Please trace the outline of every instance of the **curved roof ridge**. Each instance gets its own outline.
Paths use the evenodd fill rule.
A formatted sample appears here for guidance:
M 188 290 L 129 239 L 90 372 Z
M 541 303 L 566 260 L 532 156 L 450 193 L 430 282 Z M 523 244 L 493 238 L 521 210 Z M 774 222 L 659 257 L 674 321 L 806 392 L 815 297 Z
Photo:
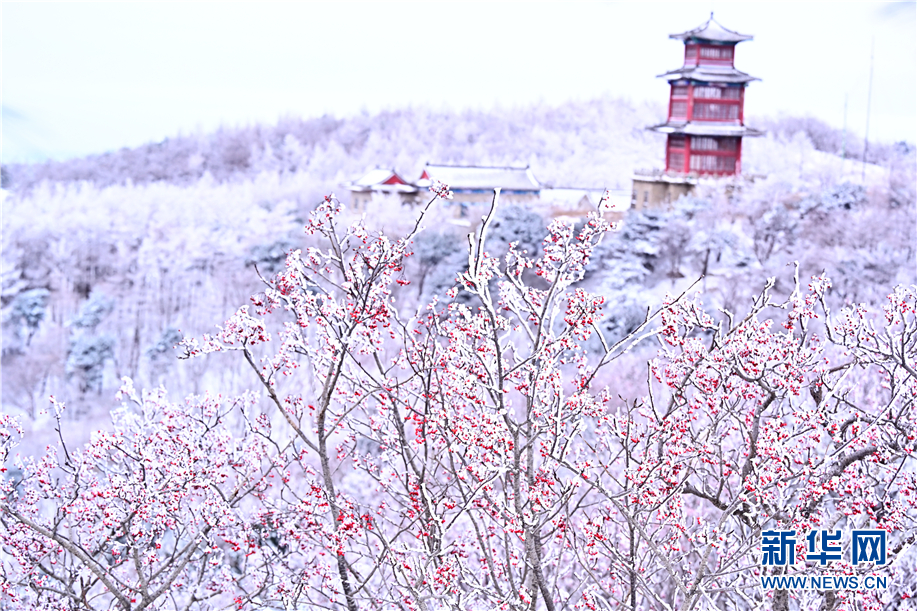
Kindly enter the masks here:
M 529 165 L 521 166 L 502 166 L 480 165 L 471 164 L 471 165 L 452 164 L 432 163 L 427 162 L 424 167 L 438 167 L 461 168 L 499 169 L 514 170 L 524 170 L 529 169 Z
M 753 36 L 743 34 L 727 29 L 714 19 L 712 11 L 710 17 L 705 23 L 691 30 L 684 32 L 670 35 L 668 38 L 685 41 L 691 39 L 706 40 L 716 42 L 736 43 L 748 40 L 752 40 Z
M 528 191 L 538 191 L 543 187 L 534 176 L 530 167 L 510 166 L 474 166 L 443 165 L 427 163 L 425 167 L 430 180 L 440 180 L 450 186 L 454 191 L 466 189 L 491 189 L 495 187 L 500 187 L 507 190 Z

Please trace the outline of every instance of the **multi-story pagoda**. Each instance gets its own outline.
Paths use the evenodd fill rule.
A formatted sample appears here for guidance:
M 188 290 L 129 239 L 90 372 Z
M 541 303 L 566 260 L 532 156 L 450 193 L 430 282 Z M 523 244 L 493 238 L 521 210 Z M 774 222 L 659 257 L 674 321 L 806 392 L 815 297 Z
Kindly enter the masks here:
M 743 111 L 746 85 L 758 79 L 736 69 L 734 63 L 736 45 L 753 37 L 726 29 L 714 20 L 712 12 L 710 19 L 699 27 L 683 33 L 673 34 L 669 38 L 684 41 L 684 66 L 659 76 L 667 79 L 671 87 L 667 122 L 648 128 L 667 135 L 665 173 L 635 175 L 634 192 L 635 204 L 649 204 L 667 201 L 690 191 L 698 176 L 733 176 L 741 173 L 742 137 L 761 135 L 760 131 L 745 126 Z

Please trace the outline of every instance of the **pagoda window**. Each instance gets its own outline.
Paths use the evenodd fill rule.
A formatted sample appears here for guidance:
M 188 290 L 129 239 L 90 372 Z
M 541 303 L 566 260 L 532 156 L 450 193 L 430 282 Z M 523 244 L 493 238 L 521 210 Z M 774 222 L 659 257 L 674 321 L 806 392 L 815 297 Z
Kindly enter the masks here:
M 669 148 L 676 149 L 683 149 L 685 146 L 686 139 L 684 135 L 679 134 L 669 135 Z
M 687 118 L 687 106 L 688 106 L 686 101 L 673 101 L 671 107 L 671 116 L 678 118 Z
M 689 44 L 685 46 L 685 58 L 697 58 L 697 53 L 698 45 L 693 45 Z
M 738 105 L 732 104 L 698 103 L 694 103 L 694 107 L 693 118 L 700 120 L 738 120 L 739 109 Z
M 717 141 L 715 138 L 705 137 L 693 137 L 691 143 L 692 150 L 718 150 Z
M 690 170 L 694 172 L 711 173 L 735 173 L 736 157 L 732 156 L 716 155 L 696 155 L 692 154 L 690 158 Z
M 692 151 L 714 151 L 735 152 L 737 145 L 737 139 L 729 137 L 722 138 L 702 137 L 691 137 L 691 147 Z
M 671 94 L 673 98 L 688 98 L 688 86 L 673 86 L 672 89 L 672 94 Z
M 700 58 L 704 59 L 725 60 L 733 60 L 733 47 L 703 46 L 700 49 Z
M 668 168 L 675 171 L 679 172 L 683 172 L 684 162 L 685 157 L 683 152 L 670 151 L 669 155 L 669 159 Z
M 706 86 L 699 86 L 694 89 L 694 98 L 713 99 L 738 100 L 740 99 L 740 89 L 733 87 L 729 88 Z

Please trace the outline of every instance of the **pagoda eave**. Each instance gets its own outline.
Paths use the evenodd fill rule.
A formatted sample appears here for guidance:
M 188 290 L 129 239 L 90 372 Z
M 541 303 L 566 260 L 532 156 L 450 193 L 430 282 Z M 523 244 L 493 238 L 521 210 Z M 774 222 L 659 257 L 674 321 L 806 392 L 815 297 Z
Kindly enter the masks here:
M 753 36 L 745 35 L 718 34 L 714 33 L 687 32 L 679 34 L 670 34 L 669 38 L 675 40 L 679 40 L 687 44 L 698 43 L 708 43 L 726 45 L 734 45 L 741 42 L 753 40 Z
M 680 40 L 686 43 L 695 42 L 706 42 L 724 44 L 736 44 L 745 41 L 753 40 L 753 36 L 744 34 L 728 29 L 724 27 L 713 19 L 713 13 L 711 13 L 710 19 L 706 22 L 698 27 L 688 31 L 669 35 L 670 39 Z
M 659 133 L 670 134 L 679 134 L 696 136 L 745 137 L 754 137 L 764 135 L 764 132 L 744 125 L 736 124 L 721 125 L 709 123 L 693 123 L 695 122 L 683 123 L 668 122 L 650 127 L 646 129 Z
M 679 80 L 686 80 L 701 83 L 723 83 L 744 84 L 761 79 L 740 71 L 733 68 L 725 69 L 710 69 L 710 67 L 686 67 L 681 69 L 672 70 L 657 76 L 657 78 L 666 78 L 670 83 Z

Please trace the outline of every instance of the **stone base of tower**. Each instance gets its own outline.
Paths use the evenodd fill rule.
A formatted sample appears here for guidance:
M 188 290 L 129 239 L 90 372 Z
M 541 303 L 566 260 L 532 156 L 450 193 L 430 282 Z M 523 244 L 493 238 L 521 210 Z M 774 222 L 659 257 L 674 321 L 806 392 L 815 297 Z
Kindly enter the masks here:
M 697 177 L 686 175 L 673 175 L 658 171 L 636 171 L 633 177 L 632 210 L 640 210 L 646 208 L 655 208 L 668 206 L 683 196 L 692 193 L 697 184 Z

